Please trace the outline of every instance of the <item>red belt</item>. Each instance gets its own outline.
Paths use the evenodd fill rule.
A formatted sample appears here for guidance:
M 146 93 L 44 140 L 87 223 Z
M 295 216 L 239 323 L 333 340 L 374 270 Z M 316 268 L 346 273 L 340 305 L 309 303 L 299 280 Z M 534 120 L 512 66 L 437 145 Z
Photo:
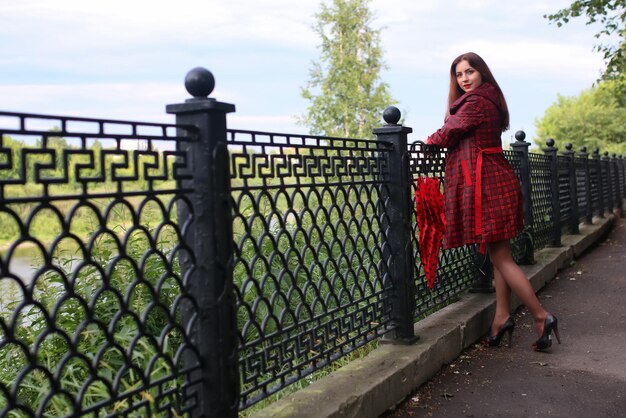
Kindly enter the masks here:
M 495 154 L 503 152 L 502 146 L 481 149 L 478 154 L 476 166 L 475 196 L 475 234 L 478 235 L 483 233 L 482 215 L 482 168 L 483 154 Z M 484 254 L 484 241 L 481 245 L 481 250 Z

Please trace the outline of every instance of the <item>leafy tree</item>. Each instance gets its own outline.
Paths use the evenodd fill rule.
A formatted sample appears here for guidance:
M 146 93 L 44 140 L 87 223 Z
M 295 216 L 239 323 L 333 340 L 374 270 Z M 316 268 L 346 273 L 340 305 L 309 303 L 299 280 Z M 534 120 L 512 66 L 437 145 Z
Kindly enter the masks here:
M 615 93 L 618 83 L 617 81 L 604 81 L 597 86 L 584 91 L 578 97 L 570 97 L 558 96 L 558 100 L 546 110 L 542 119 L 536 121 L 537 137 L 534 142 L 542 146 L 547 138 L 554 138 L 557 142 L 557 147 L 563 150 L 565 144 L 569 142 L 574 144 L 576 152 L 580 146 L 586 146 L 589 152 L 597 147 L 601 152 L 607 151 L 611 153 L 626 154 L 626 112 L 626 108 L 620 104 Z
M 598 22 L 604 27 L 595 35 L 596 38 L 617 36 L 617 41 L 596 45 L 595 49 L 603 54 L 607 67 L 603 75 L 604 79 L 622 78 L 621 82 L 625 83 L 623 79 L 626 74 L 626 29 L 625 25 L 626 15 L 626 0 L 576 0 L 568 7 L 560 10 L 554 14 L 544 15 L 544 17 L 556 23 L 559 28 L 571 19 L 586 15 L 588 25 Z
M 320 12 L 316 14 L 317 21 L 313 28 L 321 39 L 321 54 L 319 62 L 314 62 L 307 85 L 301 91 L 302 97 L 310 101 L 307 114 L 299 118 L 300 124 L 308 126 L 312 134 L 355 138 L 372 138 L 372 129 L 380 125 L 382 111 L 388 106 L 395 103 L 390 94 L 388 85 L 380 80 L 380 71 L 386 68 L 383 61 L 383 53 L 380 43 L 380 29 L 372 29 L 373 16 L 368 7 L 370 0 L 333 0 L 331 6 L 322 3 Z

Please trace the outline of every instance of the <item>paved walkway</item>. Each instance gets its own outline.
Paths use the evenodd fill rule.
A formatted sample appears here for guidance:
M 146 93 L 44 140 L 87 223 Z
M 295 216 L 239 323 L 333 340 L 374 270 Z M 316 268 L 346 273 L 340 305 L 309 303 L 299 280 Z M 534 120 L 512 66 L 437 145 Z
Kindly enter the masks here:
M 606 239 L 589 250 L 572 265 L 565 269 L 538 294 L 544 306 L 558 317 L 562 344 L 558 345 L 554 336 L 552 350 L 548 353 L 533 352 L 530 347 L 536 336 L 532 329 L 532 320 L 526 308 L 517 309 L 514 316 L 517 326 L 513 335 L 512 348 L 484 348 L 477 344 L 469 348 L 454 362 L 443 369 L 398 407 L 381 416 L 386 418 L 419 417 L 626 417 L 626 219 L 618 219 Z

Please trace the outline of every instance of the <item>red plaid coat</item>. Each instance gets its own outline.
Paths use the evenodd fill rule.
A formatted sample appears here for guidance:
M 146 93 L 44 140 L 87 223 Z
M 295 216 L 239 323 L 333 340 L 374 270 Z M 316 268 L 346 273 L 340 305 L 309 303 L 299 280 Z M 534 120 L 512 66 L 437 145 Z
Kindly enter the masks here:
M 501 145 L 501 129 L 498 106 L 497 90 L 490 83 L 483 83 L 480 87 L 463 95 L 451 105 L 450 114 L 443 127 L 429 137 L 427 143 L 447 148 L 448 152 L 446 166 L 444 192 L 447 227 L 444 239 L 444 248 L 452 248 L 473 243 L 483 244 L 513 238 L 523 229 L 523 209 L 520 183 L 514 171 L 502 152 Z M 483 166 L 477 173 L 477 165 Z

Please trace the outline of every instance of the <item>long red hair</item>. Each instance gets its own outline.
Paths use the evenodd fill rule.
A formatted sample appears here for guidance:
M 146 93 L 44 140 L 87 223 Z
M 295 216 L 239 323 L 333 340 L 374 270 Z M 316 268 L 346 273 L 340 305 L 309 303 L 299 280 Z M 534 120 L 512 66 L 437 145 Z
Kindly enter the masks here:
M 471 52 L 467 52 L 457 57 L 452 63 L 450 69 L 450 86 L 448 100 L 448 109 L 460 97 L 465 93 L 458 84 L 456 76 L 456 67 L 458 63 L 465 60 L 472 67 L 480 73 L 482 78 L 482 82 L 488 82 L 495 88 L 498 94 L 499 102 L 499 107 L 501 127 L 503 132 L 509 128 L 509 113 L 507 104 L 501 89 L 495 79 L 489 68 L 483 59 L 475 53 Z

